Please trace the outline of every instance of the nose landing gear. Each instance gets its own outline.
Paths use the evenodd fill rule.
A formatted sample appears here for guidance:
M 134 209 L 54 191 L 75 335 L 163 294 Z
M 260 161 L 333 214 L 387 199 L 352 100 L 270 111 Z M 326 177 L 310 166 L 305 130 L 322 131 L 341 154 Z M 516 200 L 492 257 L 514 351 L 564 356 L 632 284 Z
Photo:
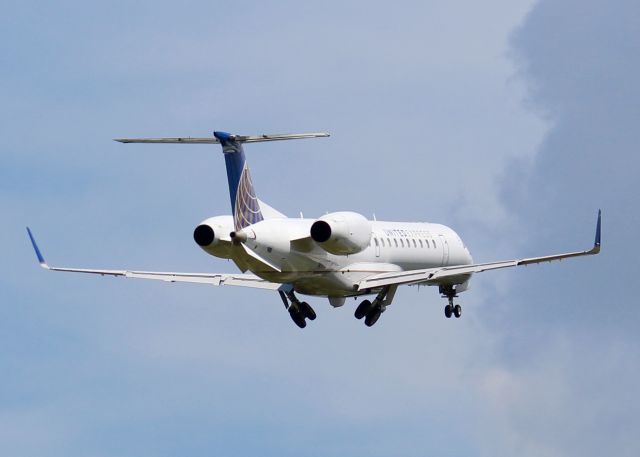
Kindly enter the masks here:
M 447 304 L 445 307 L 445 316 L 448 318 L 452 317 L 452 315 L 456 317 L 456 318 L 460 318 L 462 314 L 462 307 L 458 304 L 455 305 L 451 304 Z
M 456 291 L 453 286 L 440 286 L 439 289 L 442 296 L 448 299 L 448 304 L 445 306 L 444 310 L 446 318 L 451 318 L 453 314 L 454 317 L 460 318 L 462 314 L 462 307 L 458 304 L 453 304 L 453 299 L 457 297 Z

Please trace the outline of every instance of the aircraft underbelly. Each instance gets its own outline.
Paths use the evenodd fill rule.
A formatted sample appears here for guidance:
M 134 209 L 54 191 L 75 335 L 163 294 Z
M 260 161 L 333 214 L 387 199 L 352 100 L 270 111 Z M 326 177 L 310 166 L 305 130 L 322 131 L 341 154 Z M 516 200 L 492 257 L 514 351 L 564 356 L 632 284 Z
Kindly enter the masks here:
M 313 278 L 304 278 L 293 282 L 295 290 L 300 293 L 308 295 L 339 296 L 350 296 L 355 294 L 352 283 L 344 280 L 338 273 L 326 273 Z
M 293 284 L 295 290 L 303 294 L 314 295 L 349 296 L 357 294 L 353 286 L 361 279 L 365 277 L 364 273 L 358 274 L 329 271 L 304 272 L 298 271 L 294 272 L 290 271 L 286 272 L 262 272 L 256 272 L 256 274 L 266 280 L 284 284 Z

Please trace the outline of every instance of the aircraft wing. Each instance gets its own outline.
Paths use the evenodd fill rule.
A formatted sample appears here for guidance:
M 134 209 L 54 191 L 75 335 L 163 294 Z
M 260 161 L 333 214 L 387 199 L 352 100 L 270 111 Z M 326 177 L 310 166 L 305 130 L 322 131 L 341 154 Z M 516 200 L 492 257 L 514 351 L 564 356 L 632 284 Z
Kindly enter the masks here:
M 371 276 L 361 281 L 357 286 L 358 290 L 374 288 L 392 285 L 415 284 L 438 284 L 445 283 L 447 278 L 461 277 L 475 273 L 492 270 L 554 261 L 574 257 L 599 254 L 601 247 L 601 211 L 599 211 L 597 221 L 595 240 L 593 247 L 589 250 L 544 256 L 476 264 L 454 266 L 386 273 Z
M 106 276 L 159 280 L 167 282 L 181 282 L 211 284 L 215 286 L 228 285 L 273 290 L 277 290 L 282 284 L 266 281 L 254 275 L 248 274 L 201 273 L 167 272 L 136 271 L 126 270 L 87 269 L 81 268 L 53 267 L 48 265 L 44 259 L 38 246 L 29 228 L 27 228 L 28 234 L 31 241 L 40 265 L 47 270 L 56 271 L 96 274 Z

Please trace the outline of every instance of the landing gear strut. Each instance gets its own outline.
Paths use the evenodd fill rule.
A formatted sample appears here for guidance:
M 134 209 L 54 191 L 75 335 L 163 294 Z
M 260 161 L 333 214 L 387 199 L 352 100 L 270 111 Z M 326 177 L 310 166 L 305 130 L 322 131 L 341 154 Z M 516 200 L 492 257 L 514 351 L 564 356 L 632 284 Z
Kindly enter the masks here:
M 445 307 L 444 310 L 446 318 L 451 318 L 453 314 L 454 317 L 460 318 L 462 314 L 462 307 L 458 304 L 453 304 L 453 299 L 457 297 L 456 291 L 453 286 L 440 286 L 439 289 L 442 296 L 448 299 L 448 303 Z
M 292 287 L 286 288 L 288 289 L 278 291 L 283 302 L 289 313 L 291 318 L 296 325 L 301 328 L 305 328 L 307 324 L 305 319 L 316 320 L 316 314 L 312 307 L 306 302 L 301 302 L 295 295 Z
M 386 286 L 381 290 L 373 301 L 365 300 L 358 306 L 354 314 L 357 319 L 365 318 L 365 325 L 369 327 L 373 326 L 377 322 L 381 315 L 386 310 L 386 306 L 390 305 L 396 290 L 398 286 Z

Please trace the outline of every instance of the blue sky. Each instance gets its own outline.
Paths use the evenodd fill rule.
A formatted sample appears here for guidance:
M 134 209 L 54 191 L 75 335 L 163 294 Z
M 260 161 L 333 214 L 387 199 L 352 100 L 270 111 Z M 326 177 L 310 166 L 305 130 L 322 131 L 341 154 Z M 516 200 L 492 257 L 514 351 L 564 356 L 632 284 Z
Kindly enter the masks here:
M 0 280 L 0 454 L 13 456 L 268 455 L 410 455 L 637 455 L 639 352 L 637 300 L 632 285 L 637 276 L 639 95 L 639 8 L 634 1 L 497 1 L 401 2 L 394 4 L 327 2 L 321 4 L 238 2 L 5 2 L 0 31 L 2 45 L 0 204 L 2 208 Z M 460 301 L 466 307 L 463 320 L 445 321 L 436 290 L 404 288 L 376 327 L 367 329 L 352 317 L 355 301 L 333 311 L 323 299 L 312 299 L 319 318 L 302 332 L 292 325 L 277 296 L 264 292 L 47 273 L 38 268 L 23 226 L 31 225 L 50 264 L 186 271 L 235 271 L 232 264 L 205 256 L 192 240 L 192 229 L 205 217 L 230 212 L 224 166 L 219 148 L 121 145 L 110 139 L 127 136 L 208 135 L 214 128 L 243 134 L 327 130 L 332 138 L 250 146 L 246 151 L 259 197 L 288 214 L 310 216 L 348 208 L 379 219 L 439 221 L 454 227 L 468 243 L 476 260 L 485 261 L 584 248 L 591 244 L 597 208 L 604 210 L 603 252 L 599 257 L 477 276 Z

